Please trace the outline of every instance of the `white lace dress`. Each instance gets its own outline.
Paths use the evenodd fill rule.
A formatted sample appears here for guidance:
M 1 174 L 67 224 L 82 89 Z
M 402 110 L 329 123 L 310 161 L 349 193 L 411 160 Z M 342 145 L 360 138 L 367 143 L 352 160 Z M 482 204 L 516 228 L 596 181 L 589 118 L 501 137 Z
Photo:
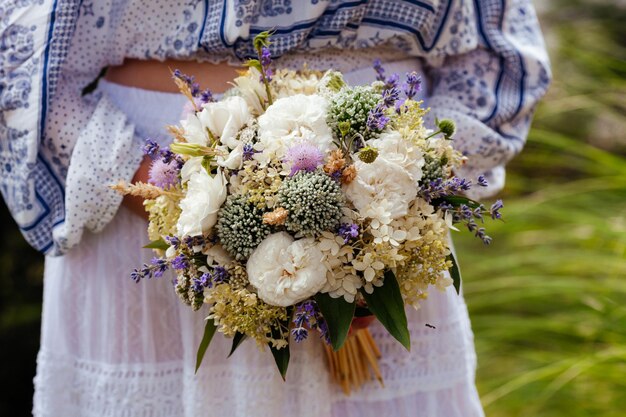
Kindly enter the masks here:
M 134 284 L 129 277 L 130 270 L 151 259 L 151 251 L 140 248 L 147 242 L 145 222 L 122 207 L 100 234 L 86 232 L 80 245 L 64 256 L 46 258 L 42 339 L 38 361 L 34 415 L 44 417 L 165 417 L 230 416 L 253 417 L 297 416 L 308 417 L 391 416 L 478 417 L 483 413 L 474 382 L 476 362 L 470 325 L 464 300 L 451 289 L 444 293 L 434 291 L 419 311 L 408 310 L 412 347 L 409 353 L 378 324 L 371 325 L 371 332 L 382 352 L 381 368 L 385 384 L 384 389 L 373 381 L 347 398 L 330 379 L 321 342 L 315 336 L 298 345 L 294 343 L 286 383 L 281 380 L 269 351 L 261 352 L 253 342 L 245 342 L 228 361 L 230 342 L 219 335 L 215 337 L 198 374 L 194 374 L 195 355 L 203 329 L 203 312 L 193 312 L 179 301 L 168 277 Z M 165 139 L 162 127 L 177 121 L 185 99 L 179 95 L 128 88 L 101 81 L 99 91 L 126 114 L 139 136 Z M 388 64 L 389 72 L 419 70 L 419 59 Z M 353 71 L 349 78 L 353 82 L 365 83 L 373 80 L 373 70 Z

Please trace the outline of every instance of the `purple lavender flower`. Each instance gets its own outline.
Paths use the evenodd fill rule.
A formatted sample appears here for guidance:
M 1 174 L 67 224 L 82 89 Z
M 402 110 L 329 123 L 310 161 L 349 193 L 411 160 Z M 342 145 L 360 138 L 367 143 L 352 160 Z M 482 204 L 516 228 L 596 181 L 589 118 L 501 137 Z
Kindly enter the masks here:
M 416 72 L 407 73 L 407 80 L 404 86 L 404 91 L 408 99 L 412 99 L 421 89 L 421 78 Z
M 350 224 L 344 223 L 340 225 L 338 232 L 339 236 L 343 237 L 344 243 L 348 243 L 352 239 L 359 237 L 359 226 L 354 223 Z
M 173 160 L 166 164 L 162 159 L 153 160 L 149 173 L 149 182 L 152 184 L 165 189 L 175 186 L 178 182 L 179 167 L 177 162 Z
M 502 200 L 497 200 L 490 208 L 490 214 L 493 220 L 502 218 L 501 212 L 500 214 L 499 210 L 501 210 L 504 206 Z
M 186 256 L 182 255 L 177 255 L 171 262 L 172 269 L 173 268 L 177 270 L 181 270 L 186 269 L 189 265 Z
M 400 77 L 398 73 L 393 73 L 393 74 L 386 78 L 385 83 L 384 89 L 389 90 L 389 89 L 398 88 Z
M 148 138 L 145 142 L 143 149 L 144 154 L 154 159 L 159 156 L 159 155 L 161 151 L 160 147 L 157 142 L 153 140 Z
M 207 88 L 200 93 L 199 97 L 200 101 L 204 104 L 204 103 L 215 102 L 215 98 L 214 98 L 211 90 Z
M 261 48 L 260 60 L 265 78 L 266 81 L 268 82 L 272 80 L 273 70 L 270 68 L 271 64 L 271 51 L 266 45 Z
M 243 160 L 246 161 L 252 160 L 253 157 L 256 152 L 252 144 L 246 143 L 248 144 L 244 144 L 243 149 Z
M 385 71 L 383 67 L 380 59 L 375 59 L 373 63 L 373 67 L 377 74 L 376 79 L 376 80 L 381 81 L 385 81 Z
M 200 88 L 199 84 L 195 82 L 195 80 L 193 76 L 188 76 L 177 69 L 175 69 L 173 73 L 173 77 L 181 80 L 189 86 L 191 93 L 194 97 L 198 96 L 200 92 Z
M 165 240 L 169 245 L 175 247 L 173 248 L 178 249 L 181 243 L 178 237 L 174 236 L 167 236 L 166 235 Z
M 380 131 L 384 129 L 387 124 L 391 119 L 385 115 L 385 106 L 380 102 L 377 106 L 370 110 L 366 124 L 368 129 L 374 131 Z
M 385 89 L 382 94 L 383 103 L 385 107 L 389 108 L 393 106 L 399 98 L 400 96 L 400 92 L 398 88 L 394 87 L 393 87 L 389 89 Z
M 151 261 L 153 268 L 152 267 L 153 273 L 154 278 L 159 278 L 163 276 L 164 272 L 168 269 L 169 265 L 166 259 L 161 258 L 157 257 L 153 257 Z
M 492 238 L 485 233 L 485 228 L 480 228 L 476 230 L 475 235 L 477 237 L 481 239 L 485 245 L 489 245 L 492 241 Z
M 202 236 L 186 236 L 183 240 L 184 245 L 188 248 L 192 248 L 195 246 L 204 246 L 206 242 L 204 237 Z
M 291 164 L 291 170 L 290 175 L 292 176 L 300 171 L 313 172 L 323 163 L 323 154 L 316 146 L 307 142 L 302 142 L 295 145 L 286 152 L 285 162 Z
M 479 186 L 486 187 L 488 186 L 488 182 L 485 177 L 484 175 L 480 175 L 477 179 L 477 182 Z
M 330 345 L 330 342 L 327 324 L 316 304 L 314 300 L 307 300 L 295 306 L 295 309 L 293 322 L 295 326 L 291 331 L 292 336 L 293 335 L 296 342 L 300 342 L 308 337 L 308 329 L 315 329 L 320 333 L 320 337 Z
M 223 283 L 227 281 L 229 277 L 229 273 L 228 272 L 224 267 L 220 266 L 216 266 L 213 270 L 212 279 L 214 284 L 218 284 Z

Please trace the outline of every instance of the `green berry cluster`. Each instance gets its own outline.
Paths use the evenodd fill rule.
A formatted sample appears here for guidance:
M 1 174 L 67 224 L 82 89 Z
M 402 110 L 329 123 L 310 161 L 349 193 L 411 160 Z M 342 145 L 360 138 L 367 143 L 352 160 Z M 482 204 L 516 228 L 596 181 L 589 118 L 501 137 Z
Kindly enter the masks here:
M 340 187 L 336 181 L 321 172 L 301 172 L 283 182 L 278 192 L 278 201 L 280 206 L 288 210 L 288 214 L 285 225 L 288 230 L 294 233 L 300 233 L 304 236 L 315 237 L 320 235 L 323 231 L 334 230 L 339 223 L 342 215 L 343 199 Z
M 263 222 L 263 211 L 258 208 L 253 204 L 244 196 L 230 195 L 220 210 L 218 214 L 217 230 L 218 236 L 225 250 L 238 260 L 244 260 L 248 258 L 256 247 L 269 235 L 271 231 L 270 226 Z
M 420 183 L 424 184 L 428 184 L 429 182 L 439 178 L 443 178 L 444 175 L 443 166 L 448 162 L 439 158 L 435 158 L 428 154 L 424 154 L 425 165 L 422 168 L 423 175 Z
M 369 112 L 380 102 L 382 95 L 368 86 L 358 86 L 343 89 L 331 99 L 328 115 L 328 123 L 333 129 L 334 134 L 338 139 L 344 136 L 349 139 L 362 135 L 364 140 L 368 140 L 377 134 L 367 129 L 367 121 Z M 342 129 L 340 129 L 340 124 L 346 125 L 349 122 L 350 129 L 342 134 Z

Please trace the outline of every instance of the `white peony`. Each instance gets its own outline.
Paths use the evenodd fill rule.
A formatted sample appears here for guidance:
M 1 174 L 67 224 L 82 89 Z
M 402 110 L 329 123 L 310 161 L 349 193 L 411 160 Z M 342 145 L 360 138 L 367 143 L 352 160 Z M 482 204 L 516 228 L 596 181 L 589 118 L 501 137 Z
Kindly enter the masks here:
M 333 146 L 332 131 L 326 122 L 327 112 L 327 101 L 319 95 L 304 95 L 300 94 L 289 97 L 285 97 L 275 101 L 258 120 L 259 126 L 259 138 L 258 149 L 263 151 L 255 155 L 256 159 L 266 164 L 269 159 L 276 158 L 282 160 L 288 150 L 293 144 L 304 141 L 315 145 L 325 155 Z
M 326 275 L 327 269 L 322 261 L 323 255 L 312 238 L 294 240 L 287 232 L 280 232 L 271 235 L 261 242 L 250 257 L 247 263 L 247 271 L 250 283 L 257 289 L 259 297 L 268 304 L 278 306 L 288 306 L 293 305 L 312 296 L 321 290 L 327 282 Z
M 425 164 L 425 160 L 421 151 L 418 147 L 403 138 L 401 134 L 397 131 L 394 131 L 381 134 L 377 139 L 369 140 L 367 144 L 376 148 L 379 152 L 378 158 L 382 158 L 388 161 L 396 164 L 402 167 L 409 173 L 416 184 L 423 177 L 422 169 Z
M 204 104 L 202 110 L 197 116 L 203 127 L 207 128 L 215 138 L 219 138 L 220 143 L 227 146 L 232 149 L 237 147 L 239 143 L 236 138 L 241 129 L 251 117 L 246 101 L 241 97 L 237 96 L 232 96 L 219 101 Z
M 388 217 L 395 219 L 407 214 L 410 203 L 417 197 L 417 186 L 407 171 L 397 164 L 388 161 L 383 158 L 378 158 L 372 163 L 365 163 L 359 160 L 355 162 L 357 173 L 356 177 L 349 185 L 345 186 L 345 194 L 359 212 L 363 214 L 380 206 L 385 206 Z
M 222 171 L 219 171 L 213 178 L 208 174 L 205 169 L 201 169 L 192 173 L 187 184 L 187 192 L 185 197 L 181 200 L 180 205 L 182 211 L 177 223 L 177 228 L 179 236 L 197 236 L 207 233 L 216 224 L 218 210 L 224 202 L 227 195 L 226 180 Z

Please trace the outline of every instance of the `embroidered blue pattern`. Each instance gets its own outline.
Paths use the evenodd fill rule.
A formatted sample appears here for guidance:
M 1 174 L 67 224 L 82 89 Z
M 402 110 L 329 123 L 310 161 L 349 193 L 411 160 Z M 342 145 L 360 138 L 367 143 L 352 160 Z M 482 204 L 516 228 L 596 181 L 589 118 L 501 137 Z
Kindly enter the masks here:
M 503 164 L 521 150 L 535 103 L 544 93 L 551 78 L 538 24 L 530 0 L 301 0 L 151 0 L 117 0 L 109 3 L 87 0 L 4 0 L 0 6 L 0 189 L 11 211 L 29 242 L 44 253 L 59 254 L 68 247 L 67 230 L 76 230 L 83 226 L 63 227 L 66 213 L 64 188 L 73 145 L 81 129 L 99 122 L 91 119 L 98 97 L 87 100 L 79 96 L 80 89 L 93 80 L 104 66 L 118 64 L 126 57 L 149 59 L 192 59 L 238 61 L 255 55 L 251 39 L 261 31 L 274 29 L 272 52 L 276 58 L 293 51 L 314 52 L 329 48 L 362 49 L 386 46 L 423 59 L 433 92 L 429 102 L 435 114 L 460 118 L 461 150 L 480 157 L 476 169 L 489 176 L 501 175 Z M 79 116 L 72 119 L 75 137 L 60 127 L 67 120 L 66 107 Z M 62 77 L 69 72 L 77 85 L 71 93 Z

